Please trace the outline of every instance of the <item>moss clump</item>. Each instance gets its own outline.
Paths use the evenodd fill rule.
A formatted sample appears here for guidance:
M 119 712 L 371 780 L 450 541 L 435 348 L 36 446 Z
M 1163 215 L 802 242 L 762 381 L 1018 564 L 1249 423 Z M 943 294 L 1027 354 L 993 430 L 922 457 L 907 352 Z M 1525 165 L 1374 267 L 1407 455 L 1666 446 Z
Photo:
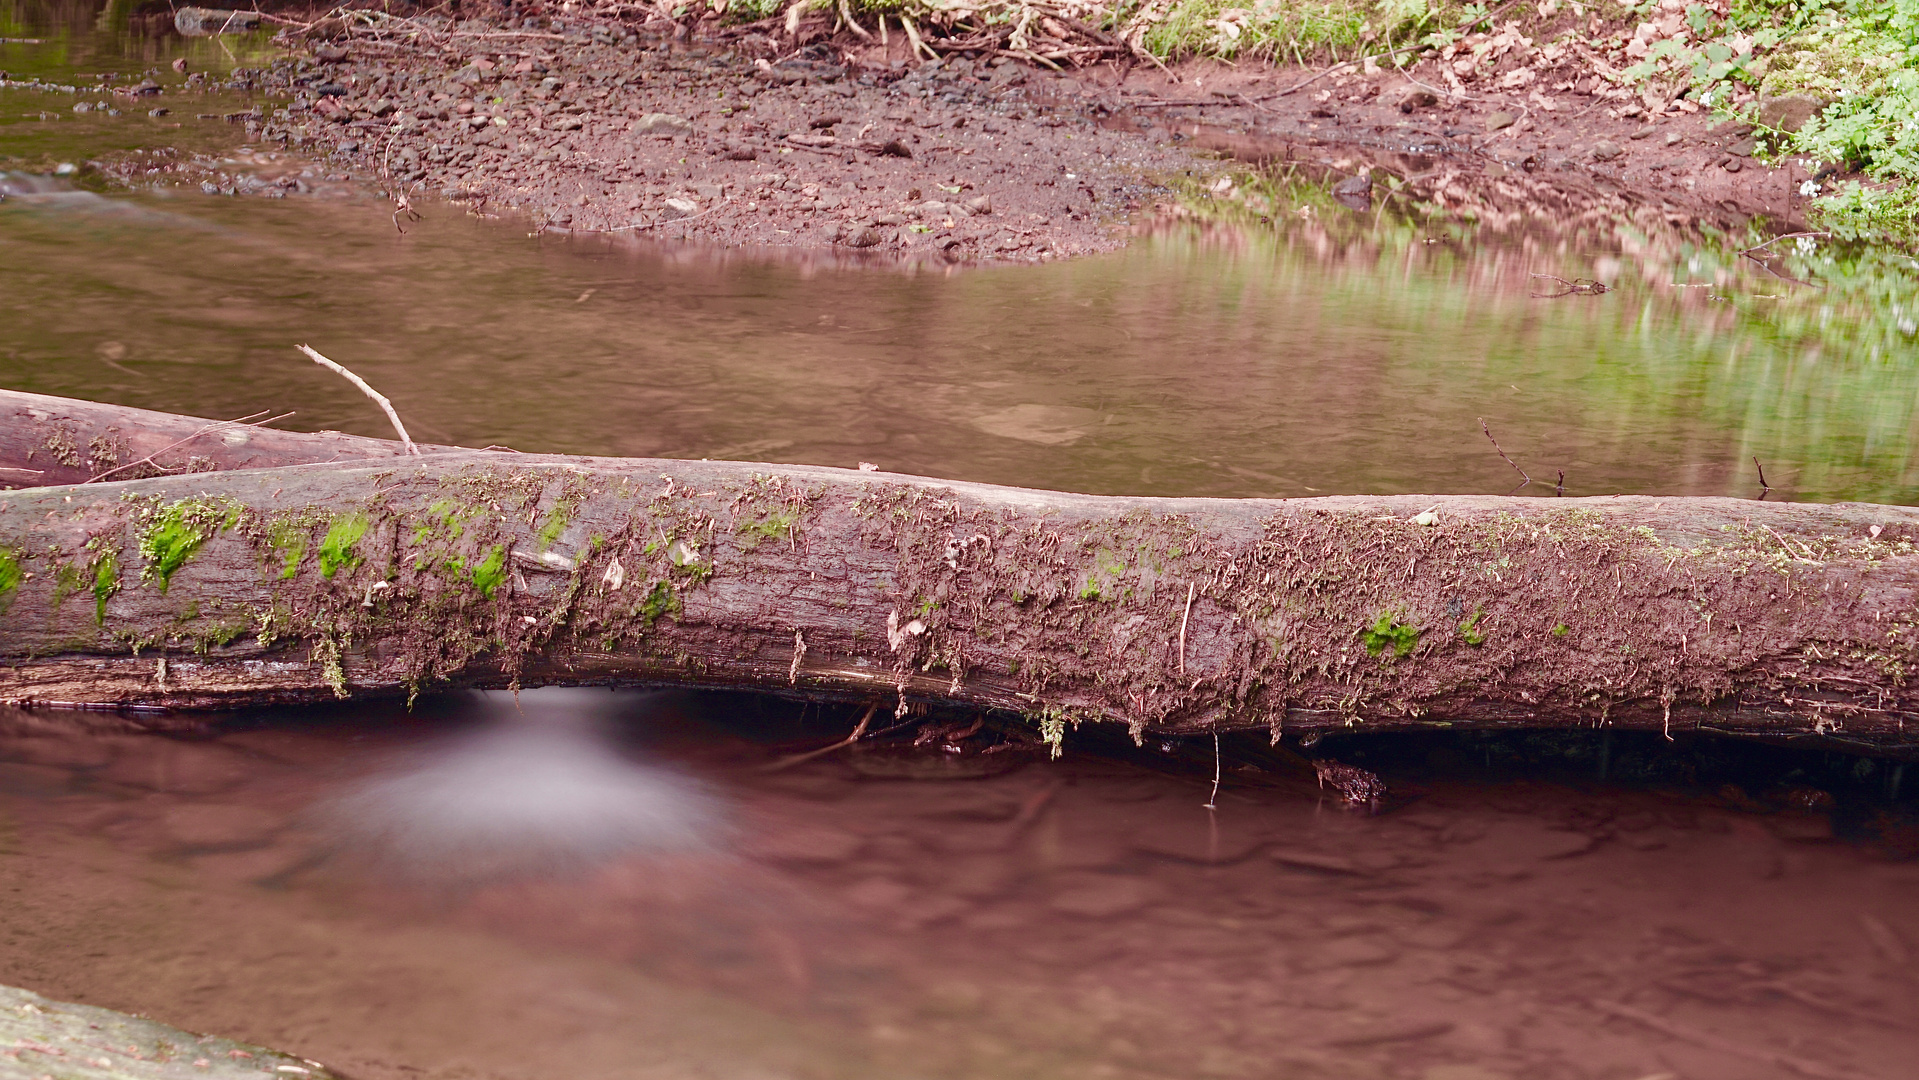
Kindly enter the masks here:
M 200 548 L 207 540 L 238 523 L 242 510 L 241 504 L 229 499 L 187 499 L 168 505 L 151 504 L 139 513 L 138 550 L 144 562 L 140 580 L 155 584 L 162 594 L 167 591 L 171 578 Z
M 95 601 L 97 625 L 104 625 L 106 604 L 121 588 L 117 554 L 110 549 L 100 553 L 94 562 L 91 589 Z
M 669 582 L 662 580 L 655 583 L 647 595 L 635 610 L 636 616 L 641 620 L 643 628 L 650 628 L 657 619 L 666 615 L 677 615 L 682 609 L 682 605 Z
M 319 564 L 323 577 L 330 580 L 342 570 L 351 570 L 363 561 L 354 549 L 370 528 L 371 522 L 367 515 L 357 512 L 352 512 L 335 519 L 322 541 L 318 552 Z M 291 575 L 283 571 L 283 577 Z M 293 564 L 297 569 L 297 558 Z
M 492 600 L 498 590 L 505 582 L 507 574 L 506 565 L 506 548 L 502 545 L 495 545 L 481 562 L 470 570 L 469 578 L 485 599 Z
M 791 536 L 799 519 L 799 510 L 793 506 L 772 512 L 757 520 L 741 522 L 736 529 L 744 536 L 742 547 L 750 551 L 762 541 L 769 539 L 783 539 Z
M 1482 645 L 1486 639 L 1484 632 L 1478 629 L 1478 625 L 1483 617 L 1483 610 L 1475 610 L 1460 626 L 1461 636 L 1469 646 L 1477 647 Z
M 1399 622 L 1392 612 L 1382 612 L 1372 626 L 1361 632 L 1362 641 L 1369 655 L 1380 656 L 1389 648 L 1395 658 L 1403 658 L 1409 655 L 1419 643 L 1420 631 L 1415 627 Z
M 9 609 L 19 586 L 24 576 L 20 563 L 20 553 L 12 549 L 0 548 L 0 615 Z

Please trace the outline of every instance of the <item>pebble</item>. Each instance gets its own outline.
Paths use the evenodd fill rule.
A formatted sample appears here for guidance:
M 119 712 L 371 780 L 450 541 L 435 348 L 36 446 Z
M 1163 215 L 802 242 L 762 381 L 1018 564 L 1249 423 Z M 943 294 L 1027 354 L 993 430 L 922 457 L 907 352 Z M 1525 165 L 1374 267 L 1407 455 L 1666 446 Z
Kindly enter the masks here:
M 1494 112 L 1489 118 L 1486 125 L 1489 132 L 1499 131 L 1511 126 L 1516 122 L 1517 118 L 1514 114 L 1504 111 Z
M 1600 140 L 1594 144 L 1590 152 L 1593 159 L 1597 161 L 1610 161 L 1618 158 L 1623 155 L 1624 151 L 1618 144 L 1607 140 Z
M 688 132 L 692 127 L 691 122 L 682 117 L 666 113 L 648 113 L 632 123 L 629 130 L 634 135 L 676 135 Z

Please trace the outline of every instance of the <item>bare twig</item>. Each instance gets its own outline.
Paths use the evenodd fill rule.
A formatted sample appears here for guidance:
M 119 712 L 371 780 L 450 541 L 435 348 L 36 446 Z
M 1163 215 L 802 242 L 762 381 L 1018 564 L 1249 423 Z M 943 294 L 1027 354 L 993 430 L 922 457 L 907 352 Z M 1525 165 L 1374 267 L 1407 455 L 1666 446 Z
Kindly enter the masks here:
M 1192 604 L 1196 594 L 1196 583 L 1189 583 L 1189 592 L 1181 622 L 1178 643 L 1178 665 L 1180 673 L 1184 676 L 1186 669 L 1185 661 L 1187 630 Z
M 1741 250 L 1739 254 L 1749 256 L 1754 252 L 1760 251 L 1781 240 L 1805 237 L 1817 237 L 1830 238 L 1832 234 L 1826 231 L 1799 231 L 1776 236 L 1760 244 Z
M 359 376 L 305 344 L 294 346 L 315 362 L 345 378 L 380 406 L 398 434 L 407 454 L 416 455 L 422 454 L 408 434 L 398 414 L 388 398 L 376 391 Z
M 204 426 L 186 437 L 159 449 L 144 457 L 93 476 L 81 483 L 88 484 L 102 481 L 109 477 L 148 463 L 164 471 L 170 471 L 156 460 L 158 456 L 184 445 L 198 438 L 223 428 L 235 426 L 259 426 L 279 421 L 295 415 L 292 411 L 258 420 L 267 410 L 233 420 L 212 423 Z
M 1216 729 L 1213 733 L 1213 738 L 1215 753 L 1215 774 L 1209 801 L 1203 806 L 1210 811 L 1217 809 L 1217 798 L 1220 786 L 1222 773 L 1221 764 L 1221 751 L 1219 735 Z
M 1564 291 L 1550 294 L 1530 293 L 1533 298 L 1557 298 L 1570 295 L 1600 295 L 1611 291 L 1611 287 L 1594 279 L 1584 278 L 1569 280 L 1550 274 L 1533 273 L 1529 276 L 1536 278 L 1543 278 L 1556 281 L 1566 286 Z
M 780 771 L 849 746 L 858 741 L 866 732 L 870 723 L 878 708 L 878 701 L 869 704 L 851 733 L 844 739 L 824 747 L 782 758 L 762 768 L 761 771 L 768 773 Z
M 1522 484 L 1512 490 L 1516 491 L 1531 483 L 1531 477 L 1510 456 L 1506 455 L 1493 436 L 1487 423 L 1482 416 L 1480 420 L 1482 429 L 1500 457 L 1519 472 L 1523 479 Z
M 1762 488 L 1762 499 L 1764 495 L 1763 493 L 1771 490 L 1769 484 L 1764 476 L 1763 467 L 1758 457 L 1754 455 L 1753 459 Z

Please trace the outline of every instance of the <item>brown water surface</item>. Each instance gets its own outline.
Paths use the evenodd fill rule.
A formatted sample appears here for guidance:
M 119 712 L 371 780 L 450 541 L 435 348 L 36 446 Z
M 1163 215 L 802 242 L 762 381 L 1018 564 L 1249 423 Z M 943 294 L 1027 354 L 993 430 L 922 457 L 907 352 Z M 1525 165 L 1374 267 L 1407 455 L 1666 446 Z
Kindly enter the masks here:
M 891 779 L 862 759 L 826 758 L 768 774 L 773 749 L 728 733 L 756 723 L 751 699 L 540 691 L 483 706 L 448 703 L 396 725 L 360 714 L 176 740 L 137 736 L 16 735 L 0 745 L 0 877 L 10 890 L 0 934 L 0 981 L 284 1048 L 362 1077 L 1048 1077 L 1239 1077 L 1596 1080 L 1907 1076 L 1918 1044 L 1919 867 L 1882 843 L 1836 838 L 1828 815 L 1743 809 L 1677 788 L 1476 777 L 1466 768 L 1386 771 L 1401 796 L 1378 815 L 1344 811 L 1299 776 L 1235 770 L 1209 811 L 1210 776 L 1081 752 L 954 781 Z M 554 805 L 585 815 L 546 834 Z

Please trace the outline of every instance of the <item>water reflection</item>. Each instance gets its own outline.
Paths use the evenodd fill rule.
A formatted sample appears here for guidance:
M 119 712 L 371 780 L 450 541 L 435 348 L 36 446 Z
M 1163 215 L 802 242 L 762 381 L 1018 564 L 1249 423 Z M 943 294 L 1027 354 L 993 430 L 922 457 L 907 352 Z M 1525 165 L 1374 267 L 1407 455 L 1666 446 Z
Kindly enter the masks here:
M 724 816 L 719 799 L 685 775 L 637 761 L 614 740 L 614 719 L 644 724 L 649 706 L 600 691 L 550 689 L 521 695 L 497 692 L 476 695 L 475 714 L 482 726 L 408 751 L 402 759 L 322 806 L 316 816 L 328 847 L 346 857 L 416 881 L 473 883 L 502 877 L 575 873 L 622 857 L 711 851 L 719 841 Z

